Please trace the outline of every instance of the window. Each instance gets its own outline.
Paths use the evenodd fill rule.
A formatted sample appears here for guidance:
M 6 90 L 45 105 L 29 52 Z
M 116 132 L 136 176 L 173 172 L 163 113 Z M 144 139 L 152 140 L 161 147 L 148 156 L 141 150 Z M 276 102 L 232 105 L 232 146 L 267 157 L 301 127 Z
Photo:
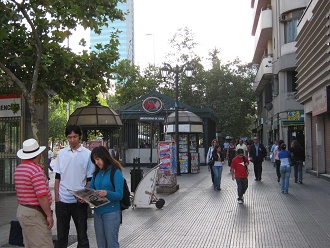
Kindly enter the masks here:
M 296 10 L 292 12 L 285 15 L 287 19 L 287 20 L 284 24 L 284 41 L 285 45 L 287 43 L 294 42 L 296 37 L 297 37 L 297 27 L 299 20 L 303 13 L 303 10 Z
M 295 71 L 288 71 L 287 74 L 287 92 L 292 92 L 296 91 L 296 85 L 297 77 L 296 79 L 297 72 Z

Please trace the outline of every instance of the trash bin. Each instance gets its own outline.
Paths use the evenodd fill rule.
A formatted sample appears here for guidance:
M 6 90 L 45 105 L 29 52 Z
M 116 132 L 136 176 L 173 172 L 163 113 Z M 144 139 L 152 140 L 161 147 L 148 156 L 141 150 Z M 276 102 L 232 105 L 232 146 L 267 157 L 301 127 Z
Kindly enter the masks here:
M 133 168 L 130 173 L 131 175 L 131 192 L 134 192 L 137 186 L 143 177 L 143 171 L 144 170 L 140 169 L 140 158 L 136 157 L 137 158 L 133 158 Z M 136 166 L 137 164 L 138 168 L 136 170 Z
M 131 192 L 134 192 L 137 186 L 143 177 L 143 170 L 141 169 L 136 169 L 132 168 L 130 173 L 131 175 Z

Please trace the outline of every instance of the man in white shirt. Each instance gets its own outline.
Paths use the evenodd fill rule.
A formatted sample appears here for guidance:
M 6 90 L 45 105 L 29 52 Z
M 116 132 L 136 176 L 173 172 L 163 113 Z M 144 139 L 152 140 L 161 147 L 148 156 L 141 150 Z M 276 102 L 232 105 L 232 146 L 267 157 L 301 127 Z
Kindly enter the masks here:
M 244 153 L 244 156 L 247 156 L 248 155 L 248 151 L 247 147 L 244 143 L 243 140 L 239 140 L 239 143 L 236 147 L 236 151 L 239 149 L 243 149 Z
M 87 230 L 88 204 L 78 200 L 67 190 L 80 190 L 88 187 L 91 180 L 94 169 L 90 156 L 91 152 L 80 144 L 80 140 L 82 136 L 81 128 L 77 125 L 67 125 L 65 132 L 69 145 L 59 151 L 55 163 L 54 171 L 56 172 L 54 188 L 55 194 L 55 209 L 57 221 L 57 227 L 58 247 L 67 247 L 70 225 L 71 216 L 76 226 L 76 230 L 78 235 L 78 243 L 77 247 L 85 248 L 89 248 L 89 242 L 87 234 Z

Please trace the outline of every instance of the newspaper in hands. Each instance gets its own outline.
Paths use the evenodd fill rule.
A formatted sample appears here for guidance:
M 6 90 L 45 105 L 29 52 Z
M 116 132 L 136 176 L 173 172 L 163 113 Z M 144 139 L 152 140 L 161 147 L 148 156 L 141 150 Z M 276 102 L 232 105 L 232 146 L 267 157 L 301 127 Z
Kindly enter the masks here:
M 81 199 L 88 203 L 93 207 L 97 208 L 104 205 L 109 203 L 110 201 L 105 197 L 101 197 L 97 195 L 97 193 L 94 189 L 84 188 L 85 189 L 75 191 L 71 190 L 68 189 L 69 192 L 76 197 Z

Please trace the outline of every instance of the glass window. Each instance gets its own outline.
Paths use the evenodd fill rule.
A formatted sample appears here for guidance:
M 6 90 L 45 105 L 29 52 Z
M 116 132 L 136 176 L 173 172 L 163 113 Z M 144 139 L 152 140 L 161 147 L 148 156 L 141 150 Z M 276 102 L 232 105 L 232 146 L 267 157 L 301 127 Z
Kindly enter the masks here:
M 287 20 L 284 24 L 284 39 L 285 39 L 284 43 L 286 44 L 292 42 L 294 42 L 296 37 L 297 37 L 297 26 L 300 18 L 303 13 L 303 10 L 296 10 L 292 12 L 287 14 L 286 13 Z
M 297 77 L 296 79 L 297 72 L 295 71 L 288 71 L 287 74 L 287 90 L 288 92 L 292 92 L 296 91 L 296 85 Z

